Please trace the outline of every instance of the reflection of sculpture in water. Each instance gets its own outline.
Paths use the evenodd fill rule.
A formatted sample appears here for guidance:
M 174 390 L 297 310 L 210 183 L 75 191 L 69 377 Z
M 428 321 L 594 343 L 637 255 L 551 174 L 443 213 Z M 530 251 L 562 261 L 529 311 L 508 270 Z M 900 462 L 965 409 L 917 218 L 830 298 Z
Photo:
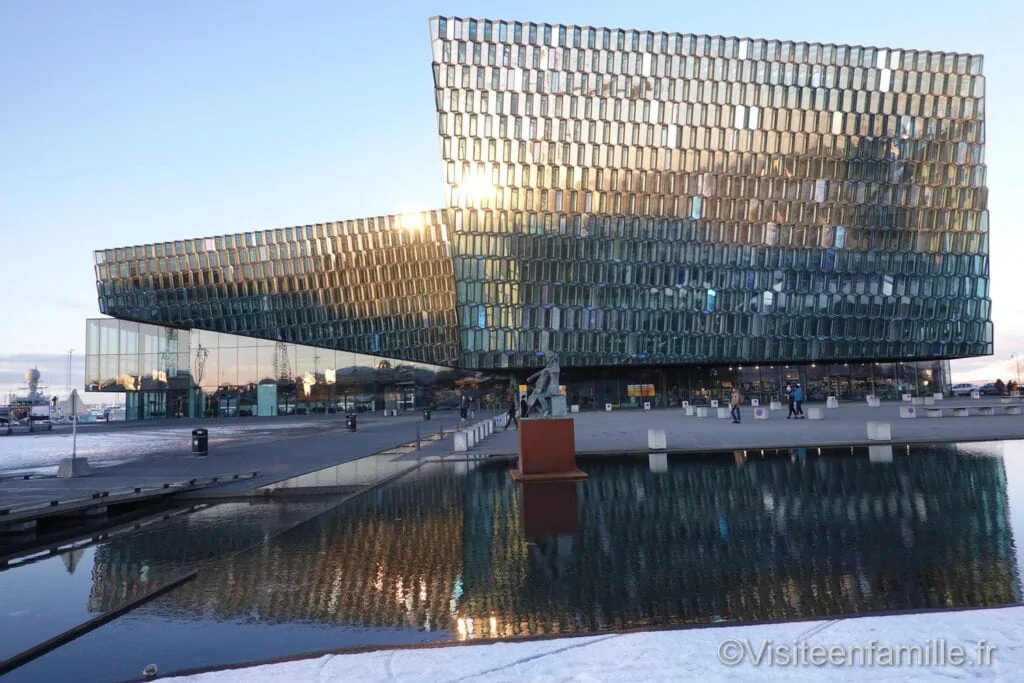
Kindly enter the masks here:
M 551 397 L 559 394 L 559 369 L 557 354 L 550 352 L 546 352 L 547 363 L 544 368 L 527 378 L 527 383 L 536 380 L 527 402 L 529 413 L 533 414 L 535 405 L 540 404 L 541 416 L 549 416 L 551 412 Z

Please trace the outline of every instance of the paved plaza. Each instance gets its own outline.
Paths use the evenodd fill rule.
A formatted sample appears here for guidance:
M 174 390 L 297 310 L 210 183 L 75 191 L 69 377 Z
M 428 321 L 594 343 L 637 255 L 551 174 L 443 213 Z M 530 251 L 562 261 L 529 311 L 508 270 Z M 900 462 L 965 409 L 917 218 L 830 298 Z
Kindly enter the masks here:
M 258 471 L 258 476 L 216 486 L 216 492 L 234 496 L 274 482 L 367 457 L 456 427 L 457 414 L 448 412 L 435 413 L 431 421 L 424 421 L 419 412 L 396 416 L 360 415 L 357 433 L 347 432 L 344 416 L 325 416 L 283 425 L 280 417 L 273 423 L 253 420 L 240 430 L 239 422 L 219 420 L 113 425 L 101 429 L 113 431 L 165 429 L 169 433 L 166 447 L 125 463 L 93 468 L 92 475 L 76 479 L 40 478 L 0 478 L 0 505 L 25 506 L 52 500 L 69 500 L 85 497 L 97 491 L 122 491 L 137 487 L 157 487 L 194 478 L 226 477 Z M 644 411 L 622 410 L 573 414 L 578 455 L 648 453 L 648 430 L 664 430 L 669 452 L 698 452 L 722 450 L 879 444 L 888 442 L 868 441 L 867 423 L 874 420 L 890 423 L 892 443 L 943 442 L 1024 439 L 1024 416 L 1006 415 L 1000 399 L 949 399 L 939 402 L 944 417 L 903 419 L 899 415 L 902 403 L 890 402 L 874 408 L 859 402 L 842 403 L 833 410 L 821 404 L 805 405 L 805 412 L 819 407 L 825 419 L 786 420 L 786 410 L 769 411 L 769 420 L 755 420 L 751 406 L 742 407 L 742 424 L 718 418 L 713 408 L 707 417 L 685 416 L 681 408 Z M 515 457 L 519 454 L 517 430 L 497 428 L 495 433 L 468 451 L 471 457 Z M 394 455 L 396 461 L 455 453 L 450 433 L 444 439 L 425 442 L 421 451 Z M 196 425 L 210 429 L 210 455 L 203 457 L 192 457 L 186 431 Z M 970 417 L 952 417 L 955 407 L 971 407 Z M 978 416 L 977 407 L 991 406 L 995 415 Z M 15 445 L 37 437 L 13 436 Z M 493 418 L 493 413 L 479 413 L 474 421 Z M 229 436 L 218 436 L 218 429 L 232 430 Z
M 81 498 L 97 491 L 116 491 L 140 487 L 146 488 L 197 478 L 222 477 L 258 471 L 257 477 L 216 487 L 218 491 L 237 493 L 291 477 L 358 459 L 436 434 L 441 428 L 451 430 L 458 416 L 441 414 L 431 421 L 424 421 L 418 412 L 399 416 L 359 415 L 357 432 L 347 432 L 344 414 L 297 422 L 290 428 L 280 423 L 291 418 L 278 418 L 276 429 L 267 429 L 267 423 L 252 421 L 246 429 L 238 430 L 239 421 L 211 420 L 188 422 L 147 423 L 150 429 L 162 427 L 168 432 L 167 447 L 125 463 L 93 468 L 89 476 L 71 479 L 60 479 L 53 476 L 29 479 L 0 477 L 0 504 L 12 506 L 32 505 L 36 502 Z M 208 456 L 192 456 L 188 430 L 195 426 L 207 427 L 210 437 L 210 451 Z M 447 450 L 442 442 L 426 445 L 422 454 L 439 454 Z M 9 436 L 14 447 L 43 435 Z M 233 429 L 230 438 L 219 438 L 218 428 Z M 111 426 L 113 430 L 132 430 L 133 426 Z
M 742 424 L 735 424 L 729 419 L 718 419 L 714 409 L 709 409 L 709 417 L 684 416 L 682 408 L 662 409 L 649 411 L 621 410 L 573 414 L 577 454 L 605 454 L 648 453 L 648 429 L 665 430 L 668 451 L 674 452 L 921 442 L 943 442 L 1024 439 L 1024 416 L 1004 415 L 1005 404 L 995 397 L 981 400 L 949 399 L 938 402 L 935 407 L 943 409 L 942 418 L 924 418 L 924 406 L 914 406 L 920 415 L 913 419 L 901 419 L 899 407 L 910 405 L 898 402 L 884 402 L 878 407 L 870 407 L 860 402 L 840 403 L 838 408 L 828 410 L 822 403 L 804 404 L 805 415 L 812 408 L 821 408 L 824 420 L 786 420 L 786 410 L 769 411 L 769 420 L 755 420 L 750 405 L 742 406 Z M 499 428 L 494 435 L 470 451 L 482 454 L 518 456 L 518 437 L 513 426 L 506 431 Z M 868 441 L 866 424 L 870 421 L 889 422 L 891 429 L 892 442 Z M 954 407 L 970 407 L 970 417 L 952 417 Z M 995 414 L 991 416 L 977 416 L 977 407 L 990 406 Z

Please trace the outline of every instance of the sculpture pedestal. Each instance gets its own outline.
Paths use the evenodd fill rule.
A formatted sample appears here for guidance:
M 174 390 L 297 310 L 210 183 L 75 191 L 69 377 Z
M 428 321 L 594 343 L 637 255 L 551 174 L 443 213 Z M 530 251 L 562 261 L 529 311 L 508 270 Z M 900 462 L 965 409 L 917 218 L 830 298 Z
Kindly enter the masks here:
M 579 531 L 577 481 L 557 480 L 555 481 L 522 481 L 519 485 L 522 532 L 526 538 L 574 534 Z
M 517 481 L 551 481 L 584 479 L 588 476 L 576 467 L 574 420 L 570 418 L 525 418 L 520 421 L 518 434 L 519 440 L 519 453 L 518 468 L 510 471 L 512 478 Z

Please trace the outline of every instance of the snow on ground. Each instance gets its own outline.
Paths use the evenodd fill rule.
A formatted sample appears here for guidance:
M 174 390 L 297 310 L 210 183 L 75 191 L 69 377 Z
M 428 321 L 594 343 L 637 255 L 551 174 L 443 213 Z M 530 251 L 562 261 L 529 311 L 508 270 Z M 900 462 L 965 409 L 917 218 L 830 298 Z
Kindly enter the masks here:
M 98 465 L 128 462 L 144 456 L 176 449 L 190 448 L 192 425 L 179 427 L 152 429 L 113 429 L 98 431 L 93 426 L 80 426 L 77 435 L 77 455 L 89 458 L 91 464 Z M 72 433 L 69 427 L 61 430 L 27 435 L 3 436 L 0 440 L 0 472 L 29 471 L 44 473 L 51 467 L 55 472 L 60 459 L 72 455 Z M 319 423 L 284 420 L 253 423 L 226 423 L 210 429 L 210 444 L 223 443 L 247 434 L 306 427 Z
M 1020 680 L 1024 659 L 1024 606 L 989 610 L 951 611 L 794 623 L 621 634 L 515 643 L 379 651 L 311 659 L 165 679 L 179 683 L 311 683 L 397 681 L 415 682 L 454 681 L 571 681 L 586 682 L 611 681 L 811 681 L 828 680 L 857 681 L 958 680 Z

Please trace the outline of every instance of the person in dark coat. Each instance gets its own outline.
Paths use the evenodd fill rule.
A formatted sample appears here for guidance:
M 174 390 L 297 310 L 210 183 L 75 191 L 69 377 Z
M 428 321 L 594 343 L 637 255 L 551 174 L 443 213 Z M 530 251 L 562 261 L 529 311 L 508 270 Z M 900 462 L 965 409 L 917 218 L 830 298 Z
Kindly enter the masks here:
M 518 430 L 519 424 L 516 415 L 516 403 L 514 398 L 510 398 L 508 404 L 504 429 L 507 430 L 510 423 L 514 423 Z
M 528 409 L 529 409 L 526 396 L 525 395 L 521 397 L 520 404 L 520 417 L 524 418 L 528 416 Z

